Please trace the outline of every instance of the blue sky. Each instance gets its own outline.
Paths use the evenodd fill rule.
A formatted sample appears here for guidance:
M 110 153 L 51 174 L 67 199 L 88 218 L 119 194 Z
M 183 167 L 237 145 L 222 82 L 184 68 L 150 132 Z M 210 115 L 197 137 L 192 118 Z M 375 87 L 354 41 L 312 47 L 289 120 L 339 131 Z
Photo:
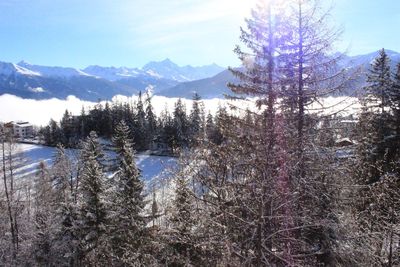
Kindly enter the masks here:
M 225 66 L 239 64 L 233 51 L 234 45 L 239 43 L 239 26 L 244 24 L 244 18 L 248 15 L 256 0 L 0 0 L 0 60 L 15 63 L 23 59 L 34 64 L 68 66 L 82 68 L 91 65 L 140 67 L 149 61 L 169 58 L 180 65 L 201 65 L 215 63 Z M 338 50 L 347 50 L 352 55 L 371 52 L 383 47 L 400 52 L 400 35 L 397 28 L 400 23 L 400 1 L 396 0 L 321 0 L 333 3 L 332 18 L 336 25 L 344 27 L 344 33 L 338 46 Z

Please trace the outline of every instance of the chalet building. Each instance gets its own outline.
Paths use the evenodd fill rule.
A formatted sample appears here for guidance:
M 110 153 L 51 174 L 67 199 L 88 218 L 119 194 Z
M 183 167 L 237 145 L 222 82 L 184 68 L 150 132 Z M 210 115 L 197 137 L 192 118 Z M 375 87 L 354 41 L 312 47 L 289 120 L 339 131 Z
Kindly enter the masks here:
M 4 124 L 3 127 L 5 132 L 10 132 L 12 133 L 14 137 L 24 139 L 32 137 L 34 134 L 34 130 L 33 125 L 28 122 L 24 122 L 20 121 L 21 122 L 9 122 Z

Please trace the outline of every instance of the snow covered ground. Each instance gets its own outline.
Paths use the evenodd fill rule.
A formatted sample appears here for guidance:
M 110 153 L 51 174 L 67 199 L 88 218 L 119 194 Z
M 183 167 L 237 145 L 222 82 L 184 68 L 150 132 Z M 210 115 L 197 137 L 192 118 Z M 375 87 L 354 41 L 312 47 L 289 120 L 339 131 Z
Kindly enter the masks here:
M 38 145 L 26 144 L 16 144 L 16 152 L 15 156 L 19 158 L 15 161 L 19 161 L 15 173 L 19 177 L 26 178 L 34 174 L 37 170 L 41 161 L 47 164 L 45 165 L 51 166 L 55 152 L 55 148 Z M 153 179 L 161 179 L 166 178 L 171 174 L 177 163 L 177 159 L 170 157 L 152 156 L 138 153 L 136 162 L 142 172 L 142 176 L 145 181 L 149 181 Z M 72 159 L 78 156 L 77 150 L 70 149 L 67 152 Z

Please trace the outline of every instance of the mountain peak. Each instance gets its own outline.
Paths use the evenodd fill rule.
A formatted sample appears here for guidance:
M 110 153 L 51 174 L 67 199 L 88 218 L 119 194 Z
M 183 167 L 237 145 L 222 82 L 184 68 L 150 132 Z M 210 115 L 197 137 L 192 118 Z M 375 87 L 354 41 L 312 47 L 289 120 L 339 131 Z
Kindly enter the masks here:
M 174 63 L 168 58 L 167 58 L 162 61 L 160 62 L 167 63 Z
M 171 60 L 168 58 L 165 59 L 161 61 L 152 61 L 146 64 L 143 68 L 143 70 L 147 71 L 147 70 L 159 67 L 160 66 L 165 66 L 170 67 L 179 68 L 179 66 Z
M 21 61 L 17 63 L 17 65 L 22 66 L 27 66 L 32 65 L 30 63 L 24 60 L 21 60 Z
M 172 80 L 180 82 L 184 82 L 196 80 L 211 77 L 219 73 L 225 69 L 215 64 L 204 66 L 199 67 L 195 67 L 188 65 L 183 67 L 178 65 L 172 61 L 168 58 L 161 61 L 154 61 L 150 62 L 143 67 L 144 71 L 153 73 L 151 75 L 156 75 L 161 78 L 161 77 Z

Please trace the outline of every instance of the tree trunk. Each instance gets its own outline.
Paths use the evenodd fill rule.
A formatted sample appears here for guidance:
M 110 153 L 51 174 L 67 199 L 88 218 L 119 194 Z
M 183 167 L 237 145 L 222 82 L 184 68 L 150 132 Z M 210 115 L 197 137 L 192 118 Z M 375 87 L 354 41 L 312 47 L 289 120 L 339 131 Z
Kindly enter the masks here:
M 7 205 L 8 215 L 10 223 L 10 228 L 12 239 L 12 256 L 14 264 L 16 260 L 17 248 L 17 238 L 15 230 L 14 218 L 12 210 L 12 205 L 11 200 L 12 196 L 11 196 L 13 192 L 10 192 L 8 188 L 7 173 L 6 166 L 5 147 L 5 143 L 4 136 L 2 136 L 2 161 L 3 179 Z
M 303 65 L 304 63 L 303 40 L 303 35 L 302 4 L 300 0 L 299 1 L 299 21 L 298 30 L 299 40 L 298 47 L 299 51 L 298 72 L 298 108 L 299 114 L 298 112 L 297 131 L 298 154 L 299 166 L 299 178 L 304 178 L 305 175 L 304 166 L 303 152 L 304 148 L 304 139 L 303 135 L 304 129 L 304 85 L 303 77 L 304 67 Z

